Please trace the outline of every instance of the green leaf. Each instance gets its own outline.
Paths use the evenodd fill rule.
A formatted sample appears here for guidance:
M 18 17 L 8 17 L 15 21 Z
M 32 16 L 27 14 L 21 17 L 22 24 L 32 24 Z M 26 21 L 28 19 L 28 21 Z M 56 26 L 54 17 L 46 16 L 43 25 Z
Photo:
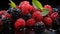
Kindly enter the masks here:
M 37 0 L 32 0 L 32 3 L 34 7 L 42 10 L 41 14 L 42 12 L 42 16 L 46 16 L 49 12 L 50 11 L 46 9 L 44 8 L 43 8 L 42 4 Z
M 42 13 L 41 11 L 42 16 L 46 16 L 49 12 L 49 10 L 45 9 L 44 8 Z
M 36 0 L 32 0 L 32 2 L 33 6 L 39 9 L 43 10 L 43 8 L 42 4 L 38 1 Z
M 9 0 L 10 1 L 9 5 L 13 8 L 16 8 L 16 5 L 13 1 Z

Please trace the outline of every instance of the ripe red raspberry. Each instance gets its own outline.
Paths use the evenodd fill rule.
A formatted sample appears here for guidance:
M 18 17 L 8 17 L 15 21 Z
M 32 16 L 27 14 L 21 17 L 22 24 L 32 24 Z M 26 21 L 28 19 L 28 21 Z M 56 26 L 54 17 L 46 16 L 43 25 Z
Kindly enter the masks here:
M 6 18 L 6 16 L 4 15 L 2 15 L 2 18 Z
M 57 12 L 53 12 L 55 13 L 52 13 L 50 17 L 53 19 L 54 19 L 58 17 L 58 13 Z
M 34 7 L 30 5 L 29 7 L 29 11 L 31 11 L 31 13 L 34 9 Z
M 32 6 L 30 6 L 29 9 L 30 13 L 32 14 L 36 11 L 40 11 Z
M 22 2 L 21 2 L 18 8 L 20 8 L 22 11 L 22 7 L 24 9 L 23 6 L 26 7 L 27 10 L 25 11 L 28 11 L 33 12 L 34 8 L 33 5 L 32 7 L 28 1 L 24 1 Z M 23 11 L 24 11 L 25 10 L 23 10 Z
M 5 14 L 5 10 L 1 10 L 0 12 L 0 16 L 1 15 Z
M 52 24 L 52 19 L 49 17 L 45 17 L 43 21 L 45 25 L 46 25 L 49 26 L 47 25 L 51 26 Z
M 32 17 L 31 19 L 28 19 L 26 25 L 29 26 L 34 26 L 35 25 L 35 21 Z
M 22 1 L 19 5 L 30 4 L 28 1 Z
M 30 5 L 28 1 L 25 1 L 21 2 L 19 6 L 22 11 L 23 15 L 24 14 L 30 13 L 29 12 Z
M 7 13 L 3 15 L 2 14 L 2 18 L 10 18 L 11 20 L 11 15 Z
M 45 5 L 44 8 L 48 9 L 50 11 L 49 14 L 52 14 L 52 7 L 49 5 Z
M 21 18 L 17 19 L 17 20 L 14 25 L 15 27 L 16 28 L 25 27 L 25 21 Z
M 29 7 L 24 6 L 23 5 L 21 9 L 23 14 L 28 14 L 29 13 L 28 8 Z
M 21 9 L 23 14 L 25 14 L 30 13 L 28 12 L 33 10 L 33 5 L 32 7 L 28 1 L 24 1 L 22 2 L 21 2 L 18 8 Z
M 11 18 L 11 15 L 7 13 L 5 15 L 6 18 Z
M 33 18 L 37 21 L 40 22 L 43 18 L 43 17 L 40 12 L 41 11 L 37 11 L 33 13 L 32 18 Z

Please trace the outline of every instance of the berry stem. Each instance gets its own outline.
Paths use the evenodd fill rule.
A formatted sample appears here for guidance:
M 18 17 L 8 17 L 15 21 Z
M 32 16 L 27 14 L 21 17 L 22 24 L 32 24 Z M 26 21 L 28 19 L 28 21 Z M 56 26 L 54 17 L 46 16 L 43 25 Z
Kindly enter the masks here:
M 16 8 L 16 4 L 11 0 L 8 1 L 10 1 L 9 5 L 13 8 Z

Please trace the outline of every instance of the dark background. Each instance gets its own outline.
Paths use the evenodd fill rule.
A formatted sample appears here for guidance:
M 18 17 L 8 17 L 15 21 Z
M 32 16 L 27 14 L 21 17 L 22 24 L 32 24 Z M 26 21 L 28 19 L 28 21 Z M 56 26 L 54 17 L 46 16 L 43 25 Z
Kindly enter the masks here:
M 60 5 L 60 1 L 58 0 L 39 0 L 43 5 L 48 4 L 52 6 L 53 7 L 59 7 Z M 4 9 L 8 9 L 9 7 L 8 2 L 9 4 L 9 0 L 0 0 L 0 10 Z M 11 0 L 14 1 L 17 5 L 23 0 Z M 31 0 L 27 0 L 30 2 L 31 4 Z

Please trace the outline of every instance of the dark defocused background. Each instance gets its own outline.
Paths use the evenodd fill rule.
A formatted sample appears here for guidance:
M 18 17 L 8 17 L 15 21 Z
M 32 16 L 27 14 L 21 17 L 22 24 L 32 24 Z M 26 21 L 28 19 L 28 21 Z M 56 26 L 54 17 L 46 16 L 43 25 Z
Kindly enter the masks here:
M 60 1 L 58 0 L 39 0 L 43 5 L 48 4 L 52 6 L 53 7 L 59 7 L 60 5 Z M 0 10 L 3 9 L 8 9 L 9 7 L 8 2 L 9 4 L 9 0 L 0 0 Z M 11 0 L 14 1 L 17 5 L 22 1 L 24 0 Z M 31 3 L 32 0 L 26 0 L 29 1 Z

